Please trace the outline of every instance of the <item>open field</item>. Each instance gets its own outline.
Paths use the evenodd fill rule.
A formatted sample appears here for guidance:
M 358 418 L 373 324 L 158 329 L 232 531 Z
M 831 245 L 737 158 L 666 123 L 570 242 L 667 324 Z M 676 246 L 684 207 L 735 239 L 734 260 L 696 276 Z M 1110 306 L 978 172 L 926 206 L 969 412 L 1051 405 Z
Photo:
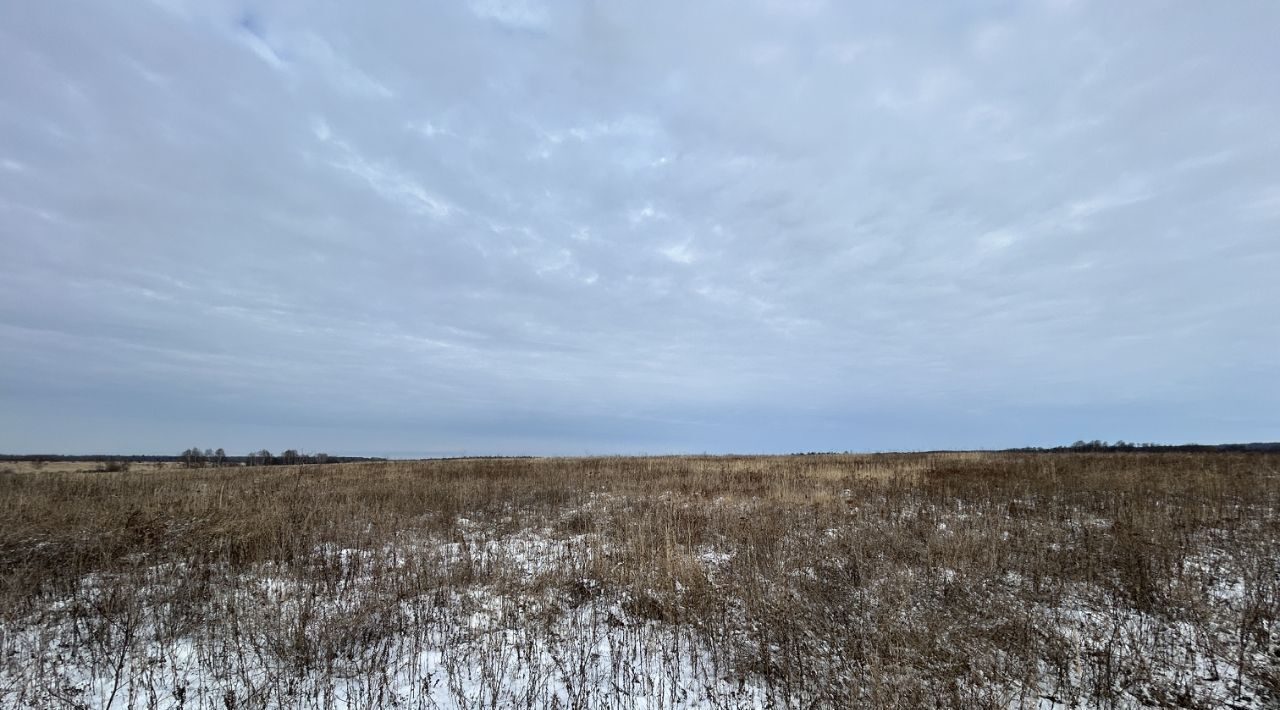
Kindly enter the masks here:
M 0 473 L 91 473 L 102 472 L 123 468 L 132 471 L 152 471 L 181 469 L 181 463 L 170 461 L 60 461 L 26 460 L 10 461 L 0 461 Z
M 143 468 L 126 472 L 5 471 L 0 477 L 0 706 L 89 708 L 432 707 L 882 707 L 886 708 L 1277 707 L 1280 688 L 1280 454 L 961 454 L 459 460 L 193 470 Z

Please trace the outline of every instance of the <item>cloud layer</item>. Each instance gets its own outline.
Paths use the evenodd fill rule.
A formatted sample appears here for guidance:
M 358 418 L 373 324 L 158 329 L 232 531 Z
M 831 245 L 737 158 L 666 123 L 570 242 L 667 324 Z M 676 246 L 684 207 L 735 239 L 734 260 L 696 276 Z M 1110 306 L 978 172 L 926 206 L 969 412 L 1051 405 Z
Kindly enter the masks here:
M 177 451 L 194 444 L 241 449 L 288 446 L 352 453 L 546 453 L 928 448 L 1055 444 L 1082 438 L 1224 441 L 1280 437 L 1280 167 L 1280 46 L 1272 40 L 1280 11 L 1273 3 L 967 3 L 963 9 L 912 3 L 570 3 L 504 0 L 365 4 L 167 0 L 150 3 L 10 3 L 0 10 L 0 451 Z

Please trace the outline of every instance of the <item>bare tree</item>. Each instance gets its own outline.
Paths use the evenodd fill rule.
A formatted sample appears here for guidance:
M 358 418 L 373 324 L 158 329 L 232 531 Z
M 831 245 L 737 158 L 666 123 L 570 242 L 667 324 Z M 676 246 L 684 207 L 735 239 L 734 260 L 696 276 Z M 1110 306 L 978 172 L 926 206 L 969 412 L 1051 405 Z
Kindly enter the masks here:
M 206 457 L 199 447 L 192 447 L 182 452 L 182 461 L 185 467 L 190 468 L 202 467 L 206 461 Z
M 257 466 L 270 465 L 272 462 L 272 455 L 270 451 L 265 448 L 251 453 L 247 457 L 247 464 L 251 466 Z

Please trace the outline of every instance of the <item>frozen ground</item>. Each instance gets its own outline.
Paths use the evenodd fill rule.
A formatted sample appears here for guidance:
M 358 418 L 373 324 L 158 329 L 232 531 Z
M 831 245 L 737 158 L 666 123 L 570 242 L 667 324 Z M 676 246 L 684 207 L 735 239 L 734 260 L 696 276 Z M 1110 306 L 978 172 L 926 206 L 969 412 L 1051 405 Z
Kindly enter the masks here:
M 734 670 L 734 647 L 715 647 L 700 626 L 643 606 L 626 590 L 607 590 L 590 577 L 565 585 L 548 582 L 568 569 L 588 569 L 599 547 L 591 534 L 556 538 L 543 531 L 522 531 L 500 537 L 462 518 L 458 541 L 373 551 L 331 547 L 316 549 L 316 559 L 334 566 L 336 583 L 322 590 L 265 565 L 259 572 L 225 579 L 208 611 L 211 623 L 185 629 L 165 628 L 164 600 L 180 587 L 185 571 L 159 567 L 148 573 L 156 582 L 143 593 L 150 606 L 120 613 L 105 624 L 86 624 L 89 609 L 104 612 L 115 602 L 112 577 L 87 576 L 73 595 L 51 603 L 20 625 L 5 625 L 0 643 L 6 658 L 0 677 L 0 697 L 7 707 L 126 708 L 449 708 L 552 707 L 669 708 L 803 706 L 803 699 L 757 675 Z M 1125 689 L 1116 707 L 1268 707 L 1265 692 L 1240 667 L 1275 665 L 1278 659 L 1256 652 L 1241 657 L 1234 631 L 1118 608 L 1098 589 L 1078 588 L 1052 603 L 1014 604 L 1053 655 L 1039 661 L 1040 677 L 1019 682 L 999 675 L 999 659 L 986 659 L 995 675 L 981 688 L 984 669 L 978 667 L 972 696 L 1018 708 L 1102 707 L 1083 689 L 1117 683 Z M 445 565 L 470 567 L 477 581 L 412 597 L 380 583 L 385 568 L 411 565 L 424 555 Z M 1195 570 L 1224 615 L 1248 603 L 1242 581 L 1218 574 L 1212 560 L 1201 561 Z M 735 557 L 731 551 L 704 549 L 694 556 L 710 580 Z M 1012 572 L 997 582 L 996 596 L 1018 599 L 1031 582 Z M 306 636 L 310 628 L 343 642 L 322 648 Z M 953 569 L 936 574 L 942 586 L 964 583 Z M 733 645 L 743 642 L 743 634 L 727 634 Z M 643 600 L 661 597 L 656 591 L 645 591 Z M 825 639 L 808 640 L 821 649 Z
M 723 665 L 694 628 L 632 616 L 627 593 L 604 595 L 598 582 L 582 578 L 565 590 L 538 583 L 541 577 L 585 560 L 592 553 L 585 535 L 559 539 L 528 531 L 495 539 L 463 518 L 461 541 L 438 543 L 428 554 L 447 565 L 473 566 L 477 577 L 493 577 L 484 571 L 501 569 L 502 585 L 474 583 L 405 600 L 388 596 L 377 580 L 380 565 L 409 565 L 422 550 L 317 549 L 317 556 L 336 566 L 341 583 L 322 591 L 264 567 L 259 573 L 226 580 L 227 592 L 210 606 L 211 617 L 230 609 L 233 617 L 206 626 L 203 633 L 180 633 L 162 627 L 164 598 L 174 590 L 159 582 L 144 593 L 156 605 L 91 629 L 76 620 L 87 608 L 102 610 L 112 604 L 112 579 L 95 575 L 84 580 L 74 596 L 51 603 L 19 629 L 6 625 L 0 643 L 7 661 L 0 676 L 0 697 L 11 707 L 164 708 L 382 708 L 599 707 L 644 708 L 755 707 L 766 704 L 760 684 L 722 675 Z M 306 636 L 290 636 L 290 626 L 303 635 L 308 625 L 340 629 L 348 642 L 340 653 L 310 648 Z M 173 569 L 156 569 L 151 577 L 174 580 Z

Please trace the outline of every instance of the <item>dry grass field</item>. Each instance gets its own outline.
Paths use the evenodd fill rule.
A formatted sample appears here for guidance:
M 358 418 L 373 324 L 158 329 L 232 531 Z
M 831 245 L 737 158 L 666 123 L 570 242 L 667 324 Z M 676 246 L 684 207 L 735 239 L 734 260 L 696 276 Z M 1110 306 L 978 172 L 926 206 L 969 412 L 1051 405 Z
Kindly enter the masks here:
M 134 471 L 148 471 L 171 470 L 181 468 L 181 463 L 173 461 L 65 461 L 19 460 L 17 461 L 0 461 L 0 472 L 11 473 L 92 473 L 123 469 Z
M 143 467 L 124 472 L 0 470 L 0 706 L 8 708 L 582 708 L 767 707 L 980 708 L 1277 707 L 1280 688 L 1280 454 L 1024 454 L 1020 453 L 461 460 L 193 470 Z

